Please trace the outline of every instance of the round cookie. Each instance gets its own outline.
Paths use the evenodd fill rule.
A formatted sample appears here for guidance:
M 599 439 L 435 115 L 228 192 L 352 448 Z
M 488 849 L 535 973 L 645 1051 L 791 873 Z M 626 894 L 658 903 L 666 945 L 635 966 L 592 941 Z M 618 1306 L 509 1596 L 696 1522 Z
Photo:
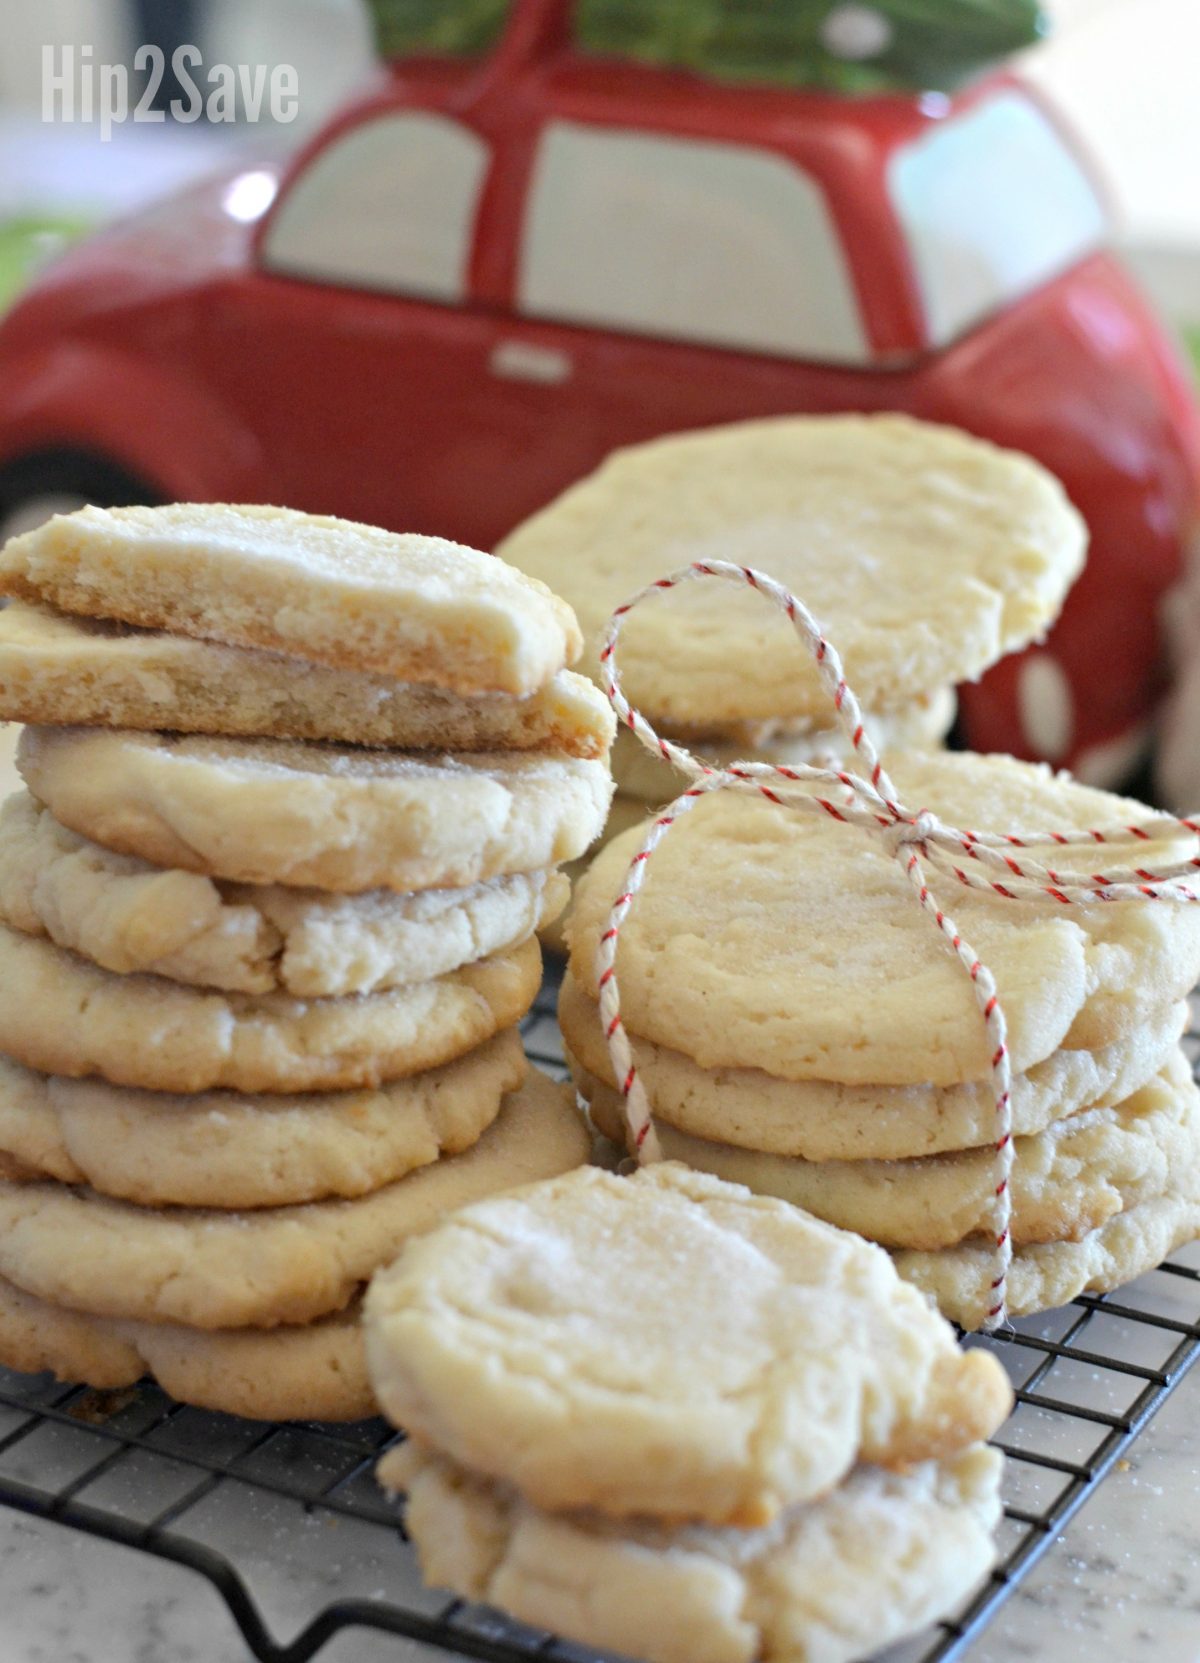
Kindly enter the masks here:
M 365 996 L 305 1002 L 280 993 L 257 996 L 203 991 L 150 975 L 116 976 L 44 940 L 19 934 L 0 925 L 0 1052 L 41 1073 L 78 1077 L 95 1074 L 115 1084 L 189 1094 L 217 1089 L 278 1093 L 354 1089 L 442 1066 L 520 1020 L 534 1000 L 541 978 L 541 956 L 536 940 L 425 983 Z
M 784 1079 L 817 1079 L 855 1085 L 951 1085 L 989 1077 L 990 1048 L 972 989 L 958 961 L 915 903 L 910 884 L 880 838 L 861 828 L 773 804 L 757 794 L 723 790 L 698 800 L 658 846 L 621 933 L 617 962 L 625 1022 L 631 1033 L 684 1053 L 702 1067 L 758 1068 Z M 1131 1034 L 1155 1012 L 1185 996 L 1200 973 L 1200 908 L 1163 901 L 1079 905 L 1003 900 L 933 875 L 936 897 L 994 975 L 1007 1017 L 1013 1070 L 1023 1073 L 1061 1047 L 1095 1050 Z M 902 801 L 930 809 L 950 825 L 1010 832 L 1081 828 L 1147 816 L 1142 805 L 1079 785 L 1038 765 L 966 753 L 898 753 L 889 765 Z M 640 842 L 635 829 L 602 850 L 573 894 L 571 921 L 571 973 L 594 996 L 597 944 Z M 1105 864 L 1149 866 L 1177 852 L 1174 845 L 1108 845 Z M 1054 850 L 1055 867 L 1091 871 L 1091 845 Z
M 1112 1218 L 1078 1242 L 1054 1242 L 1017 1249 L 1006 1282 L 1006 1309 L 1011 1318 L 1062 1307 L 1083 1292 L 1104 1292 L 1119 1288 L 1160 1265 L 1172 1252 L 1200 1237 L 1200 1187 L 1194 1173 L 1185 1175 L 1181 1185 Z M 987 1247 L 968 1243 L 934 1252 L 900 1251 L 894 1255 L 897 1271 L 937 1305 L 948 1318 L 967 1330 L 979 1327 L 991 1301 L 989 1289 L 995 1262 Z
M 602 828 L 612 788 L 607 762 L 527 752 L 429 755 L 259 740 L 138 733 L 126 730 L 25 727 L 18 745 L 18 767 L 29 788 L 63 825 L 118 852 L 137 855 L 153 863 L 251 883 L 280 883 L 354 892 L 375 888 L 406 890 L 466 886 L 501 874 L 537 870 L 580 855 Z
M 757 567 L 784 584 L 820 619 L 864 708 L 877 713 L 905 707 L 913 692 L 973 679 L 997 659 L 1044 633 L 1082 566 L 1088 533 L 1057 480 L 1031 460 L 946 428 L 888 415 L 779 418 L 706 429 L 624 449 L 512 533 L 497 551 L 516 567 L 555 584 L 575 609 L 584 634 L 586 663 L 593 664 L 610 614 L 642 587 L 696 560 L 717 559 Z M 648 716 L 668 723 L 733 723 L 781 718 L 829 719 L 829 699 L 789 624 L 762 597 L 717 581 L 696 583 L 639 607 L 621 629 L 620 660 L 626 694 Z
M 280 990 L 298 997 L 337 997 L 424 982 L 516 945 L 559 913 L 570 892 L 566 878 L 547 870 L 505 875 L 465 889 L 434 889 L 402 895 L 386 889 L 346 896 L 274 885 L 238 885 L 214 881 L 195 872 L 158 868 L 135 856 L 117 854 L 60 825 L 33 797 L 20 791 L 0 806 L 0 920 L 25 934 L 42 935 L 117 974 L 148 973 L 193 985 L 254 994 Z
M 994 1135 L 995 1105 L 991 1082 L 967 1082 L 950 1087 L 845 1085 L 821 1080 L 784 1081 L 757 1069 L 703 1069 L 683 1054 L 635 1037 L 632 1051 L 661 1135 L 667 1126 L 701 1139 L 809 1162 L 899 1161 L 985 1146 Z M 1185 1026 L 1189 1008 L 1184 1001 L 1158 1012 L 1132 1035 L 1098 1050 L 1060 1050 L 1011 1081 L 1013 1135 L 1035 1136 L 1062 1119 L 1090 1108 L 1106 1108 L 1133 1095 L 1167 1063 Z M 617 1141 L 623 1141 L 624 1114 L 596 1005 L 568 973 L 563 979 L 557 1011 L 576 1085 L 605 1127 L 620 1129 Z
M 157 507 L 84 508 L 9 540 L 0 553 L 0 592 L 61 609 L 246 647 L 265 648 L 307 660 L 452 688 L 460 692 L 532 693 L 579 653 L 582 639 L 570 608 L 544 585 L 481 552 L 436 537 L 392 533 L 377 527 L 273 506 L 175 503 Z
M 995 1430 L 1011 1402 L 1007 1380 L 990 1354 L 960 1354 L 950 1329 L 897 1279 L 883 1251 L 774 1202 L 672 1163 L 660 1163 L 626 1179 L 590 1167 L 463 1212 L 409 1248 L 372 1282 L 364 1308 L 368 1369 L 387 1418 L 481 1475 L 512 1484 L 537 1507 L 758 1525 L 836 1485 L 859 1459 L 894 1466 L 936 1457 Z
M 1014 1141 L 1011 1238 L 1015 1247 L 1058 1241 L 1078 1241 L 1114 1216 L 1166 1193 L 1189 1168 L 1200 1166 L 1200 1113 L 1188 1063 L 1178 1049 L 1172 1063 L 1135 1095 L 1114 1107 L 1088 1111 L 1056 1122 L 1049 1131 Z M 659 1126 L 663 1155 L 763 1195 L 773 1196 L 890 1249 L 938 1250 L 989 1232 L 995 1167 L 991 1148 L 906 1160 L 808 1161 L 735 1147 Z M 597 1129 L 614 1141 L 623 1141 L 623 1122 L 615 1095 L 589 1103 Z
M 274 652 L 229 646 L 156 630 L 139 630 L 103 619 L 73 617 L 50 608 L 13 601 L 0 612 L 0 717 L 17 721 L 341 742 L 393 748 L 471 751 L 543 749 L 583 757 L 603 757 L 611 743 L 615 722 L 606 698 L 587 678 L 565 670 L 525 697 L 465 694 L 352 669 L 339 669 Z
M 470 1201 L 572 1169 L 587 1158 L 591 1141 L 567 1090 L 534 1071 L 519 1090 L 506 1098 L 494 1123 L 466 1153 L 437 1161 L 366 1197 L 239 1213 L 184 1209 L 154 1210 L 53 1184 L 0 1184 L 0 1276 L 39 1298 L 88 1314 L 208 1329 L 306 1323 L 343 1307 L 377 1267 L 390 1260 L 403 1242 Z
M 593 1515 L 548 1513 L 408 1441 L 384 1455 L 378 1469 L 384 1485 L 407 1488 L 406 1527 L 418 1550 L 424 1579 L 591 1648 L 660 1663 L 750 1663 L 759 1658 L 820 1659 L 820 1663 L 846 1663 L 920 1628 L 953 1608 L 983 1576 L 996 1556 L 991 1534 L 1000 1518 L 1000 1454 L 976 1445 L 940 1463 L 925 1463 L 901 1474 L 860 1467 L 834 1492 L 788 1512 L 768 1529 L 748 1531 L 686 1526 L 674 1529 L 643 1520 L 613 1524 Z
M 34 1073 L 0 1057 L 0 1176 L 26 1181 L 51 1178 L 147 1206 L 181 1206 L 225 1209 L 271 1207 L 372 1192 L 445 1156 L 454 1156 L 472 1146 L 496 1117 L 503 1097 L 519 1087 L 528 1071 L 518 1032 L 510 1027 L 471 1053 L 442 1067 L 388 1083 L 375 1090 L 289 1096 L 214 1092 L 182 1097 Z
M 206 1409 L 253 1419 L 347 1421 L 363 1419 L 375 1414 L 374 1400 L 367 1377 L 357 1304 L 308 1326 L 272 1330 L 248 1329 L 204 1331 L 174 1325 L 122 1322 L 82 1315 L 35 1298 L 0 1278 L 0 1364 L 29 1373 L 50 1370 L 61 1380 L 109 1390 L 132 1385 L 148 1373 L 175 1399 Z
M 849 753 L 850 747 L 842 730 L 823 726 L 803 732 L 773 735 L 752 746 L 730 739 L 680 740 L 699 760 L 719 769 L 750 759 L 780 766 L 798 767 Z M 946 687 L 891 714 L 864 717 L 866 730 L 879 752 L 935 746 L 942 741 L 953 723 L 956 707 L 954 691 Z M 689 787 L 689 780 L 651 751 L 626 727 L 620 726 L 613 744 L 611 766 L 618 793 L 652 807 L 664 804 Z

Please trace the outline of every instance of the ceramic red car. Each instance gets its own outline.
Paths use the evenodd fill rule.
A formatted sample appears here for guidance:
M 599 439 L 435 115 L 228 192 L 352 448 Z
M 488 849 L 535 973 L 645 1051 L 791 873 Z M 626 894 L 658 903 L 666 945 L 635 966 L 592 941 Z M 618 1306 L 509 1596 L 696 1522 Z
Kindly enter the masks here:
M 963 733 L 971 744 L 1068 762 L 1089 779 L 1124 774 L 1144 741 L 1160 689 L 1159 600 L 1177 575 L 1196 503 L 1200 426 L 1181 358 L 1107 244 L 1105 210 L 1085 164 L 1049 112 L 1008 75 L 986 77 L 955 95 L 836 97 L 597 56 L 572 38 L 572 9 L 561 0 L 515 0 L 499 44 L 483 58 L 422 55 L 394 62 L 288 166 L 228 175 L 86 241 L 50 269 L 0 326 L 0 513 L 10 529 L 67 502 L 173 498 L 275 501 L 489 546 L 616 446 L 674 430 L 774 413 L 901 408 L 1030 452 L 1058 474 L 1092 526 L 1091 560 L 1050 640 L 963 691 Z

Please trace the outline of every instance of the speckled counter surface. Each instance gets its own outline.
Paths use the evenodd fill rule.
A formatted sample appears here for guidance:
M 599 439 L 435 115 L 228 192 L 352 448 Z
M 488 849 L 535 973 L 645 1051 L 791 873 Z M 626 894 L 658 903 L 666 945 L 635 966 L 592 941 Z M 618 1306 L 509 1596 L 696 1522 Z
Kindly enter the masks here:
M 1115 1470 L 966 1654 L 970 1663 L 1194 1663 L 1200 1652 L 1200 1378 L 1198 1367 L 1183 1382 L 1131 1451 L 1127 1468 Z M 245 1663 L 249 1655 L 218 1595 L 203 1580 L 182 1569 L 0 1508 L 0 1663 Z M 319 1663 L 430 1663 L 440 1655 L 404 1640 L 353 1630 L 342 1634 L 319 1654 Z M 326 1547 L 314 1541 L 314 1558 L 258 1590 L 268 1609 L 287 1607 L 287 1580 L 320 1573 Z
M 1139 1663 L 1195 1663 L 1200 1657 L 1200 1370 L 1198 1366 L 1182 1381 L 1159 1414 L 1041 1562 L 1020 1585 L 965 1656 L 973 1663 Z

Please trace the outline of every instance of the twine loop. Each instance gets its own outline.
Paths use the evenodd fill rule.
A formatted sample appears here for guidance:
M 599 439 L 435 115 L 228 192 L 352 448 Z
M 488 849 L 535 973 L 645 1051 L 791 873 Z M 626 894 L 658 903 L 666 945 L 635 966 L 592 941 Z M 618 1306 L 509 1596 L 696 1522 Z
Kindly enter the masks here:
M 687 776 L 690 785 L 655 818 L 631 864 L 597 947 L 596 967 L 601 1017 L 635 1159 L 643 1164 L 664 1158 L 622 1018 L 616 957 L 620 934 L 658 844 L 701 797 L 716 789 L 753 793 L 788 811 L 825 815 L 838 823 L 863 827 L 877 837 L 905 874 L 917 903 L 962 966 L 986 1031 L 994 1102 L 993 1159 L 989 1222 L 993 1267 L 981 1326 L 993 1331 L 1006 1321 L 1006 1288 L 1011 1259 L 1013 1145 L 1010 1059 L 1005 1015 L 993 976 L 934 897 L 927 880 L 926 865 L 945 878 L 1006 900 L 1035 900 L 1066 905 L 1125 900 L 1195 902 L 1200 894 L 1188 881 L 1200 868 L 1200 821 L 1159 813 L 1140 822 L 1079 830 L 996 833 L 949 827 L 930 810 L 911 811 L 902 804 L 866 730 L 861 708 L 844 675 L 840 657 L 804 604 L 768 575 L 753 568 L 716 560 L 696 562 L 648 585 L 613 612 L 599 657 L 605 689 L 619 719 L 647 748 Z M 624 618 L 643 600 L 704 578 L 750 587 L 783 611 L 810 654 L 860 771 L 835 766 L 785 766 L 746 760 L 718 770 L 697 759 L 686 748 L 660 735 L 623 694 L 615 650 Z M 1190 852 L 1156 870 L 1130 865 L 1063 874 L 1026 852 L 1032 847 L 1145 843 L 1182 832 L 1189 838 Z

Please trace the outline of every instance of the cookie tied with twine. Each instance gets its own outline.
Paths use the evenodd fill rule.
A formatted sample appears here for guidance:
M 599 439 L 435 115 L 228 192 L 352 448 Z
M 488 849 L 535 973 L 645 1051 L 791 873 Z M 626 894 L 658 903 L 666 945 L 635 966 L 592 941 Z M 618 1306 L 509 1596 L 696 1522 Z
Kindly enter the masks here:
M 1005 1014 L 993 975 L 931 892 L 925 867 L 957 883 L 1008 900 L 1047 902 L 1063 906 L 1133 900 L 1184 903 L 1200 899 L 1188 882 L 1200 868 L 1200 821 L 1154 814 L 1141 821 L 1062 831 L 983 832 L 949 826 L 928 810 L 914 810 L 902 803 L 866 731 L 858 700 L 846 681 L 840 657 L 805 606 L 783 586 L 759 570 L 723 561 L 698 561 L 650 584 L 612 613 L 600 658 L 606 692 L 619 718 L 643 744 L 694 782 L 655 819 L 633 861 L 598 942 L 596 968 L 601 1017 L 615 1075 L 622 1093 L 631 1146 L 642 1165 L 664 1158 L 622 1019 L 616 961 L 620 934 L 656 848 L 674 824 L 711 790 L 734 790 L 759 795 L 783 810 L 826 815 L 837 823 L 861 827 L 882 840 L 908 880 L 914 899 L 953 952 L 970 984 L 986 1032 L 994 1101 L 992 1194 L 989 1225 L 993 1265 L 980 1326 L 992 1331 L 1005 1323 L 1007 1278 L 1011 1262 L 1012 1074 Z M 840 726 L 861 765 L 861 772 L 809 765 L 789 767 L 751 761 L 710 768 L 681 746 L 661 737 L 623 694 L 615 653 L 623 621 L 632 609 L 651 596 L 706 577 L 756 590 L 782 610 L 811 656 Z M 1031 848 L 1146 843 L 1183 831 L 1189 839 L 1189 853 L 1152 870 L 1131 864 L 1086 873 L 1058 871 L 1027 853 Z

